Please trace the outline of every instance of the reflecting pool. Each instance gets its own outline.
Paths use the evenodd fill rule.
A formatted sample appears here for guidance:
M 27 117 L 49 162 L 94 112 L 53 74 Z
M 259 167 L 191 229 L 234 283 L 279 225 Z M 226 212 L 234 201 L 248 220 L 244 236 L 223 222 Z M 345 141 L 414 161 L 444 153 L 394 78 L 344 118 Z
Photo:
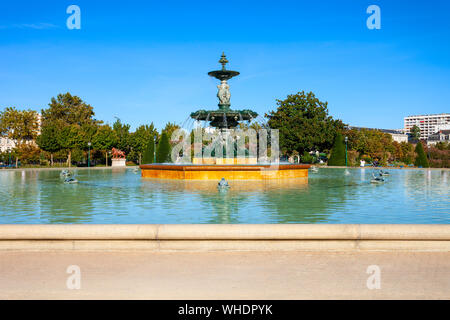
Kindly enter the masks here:
M 18 170 L 12 171 L 0 170 L 0 224 L 16 223 L 33 224 L 79 223 L 131 224 L 143 223 L 242 223 L 413 223 L 417 224 L 450 223 L 450 203 L 449 190 L 450 170 L 429 170 L 393 169 L 382 185 L 370 184 L 373 169 L 349 169 L 350 175 L 344 175 L 344 169 L 322 168 L 316 173 L 310 172 L 308 180 L 299 179 L 267 182 L 230 182 L 231 188 L 219 192 L 216 182 L 167 181 L 144 179 L 130 168 L 118 169 L 73 169 L 79 184 L 65 184 L 57 170 Z

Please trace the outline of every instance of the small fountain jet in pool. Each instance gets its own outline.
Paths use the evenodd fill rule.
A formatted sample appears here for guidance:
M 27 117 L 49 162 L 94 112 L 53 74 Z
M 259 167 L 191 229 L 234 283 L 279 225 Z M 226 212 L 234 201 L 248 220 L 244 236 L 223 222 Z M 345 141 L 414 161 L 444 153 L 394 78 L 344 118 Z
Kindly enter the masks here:
M 63 178 L 71 177 L 72 175 L 72 173 L 68 170 L 63 170 L 62 172 L 61 170 L 60 176 Z
M 222 178 L 218 183 L 218 188 L 221 189 L 226 189 L 230 187 L 228 183 L 225 179 L 226 178 Z
M 60 174 L 61 178 L 65 179 L 64 180 L 64 183 L 68 183 L 70 184 L 74 183 L 78 183 L 78 180 L 74 178 L 72 173 L 71 172 L 67 170 L 63 170 Z
M 375 176 L 375 175 L 372 171 L 372 178 L 370 182 L 376 184 L 383 183 L 385 181 L 383 177 L 379 175 L 380 176 Z
M 67 177 L 66 179 L 65 177 L 64 183 L 71 184 L 78 183 L 78 180 L 73 177 Z
M 210 121 L 210 126 L 219 129 L 227 129 L 234 128 L 238 125 L 240 121 L 250 121 L 259 115 L 255 112 L 249 109 L 239 110 L 232 110 L 230 100 L 231 96 L 230 91 L 230 87 L 227 81 L 240 74 L 239 72 L 226 69 L 225 65 L 229 62 L 226 58 L 225 54 L 223 53 L 219 62 L 222 66 L 221 70 L 212 71 L 207 74 L 221 81 L 221 83 L 217 86 L 218 90 L 217 96 L 219 100 L 218 110 L 199 110 L 190 114 L 190 117 L 196 120 L 205 121 Z

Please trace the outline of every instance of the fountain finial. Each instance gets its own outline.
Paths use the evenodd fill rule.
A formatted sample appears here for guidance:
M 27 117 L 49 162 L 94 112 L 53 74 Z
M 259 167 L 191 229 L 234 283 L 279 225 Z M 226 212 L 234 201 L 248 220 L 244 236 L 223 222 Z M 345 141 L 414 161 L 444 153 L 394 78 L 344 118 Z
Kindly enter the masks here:
M 221 56 L 221 59 L 219 61 L 220 64 L 222 64 L 222 70 L 224 71 L 226 70 L 225 65 L 229 62 L 226 58 L 226 54 L 225 56 L 224 51 Z

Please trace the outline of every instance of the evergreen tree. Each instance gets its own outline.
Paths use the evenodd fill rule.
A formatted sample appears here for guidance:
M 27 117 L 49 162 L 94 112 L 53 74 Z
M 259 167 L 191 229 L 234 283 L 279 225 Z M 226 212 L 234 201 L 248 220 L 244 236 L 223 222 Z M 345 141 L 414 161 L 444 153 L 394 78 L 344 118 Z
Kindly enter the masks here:
M 162 132 L 162 134 L 156 150 L 156 162 L 159 163 L 169 162 L 171 161 L 170 156 L 170 144 L 168 136 L 166 132 Z
M 416 144 L 415 153 L 417 154 L 414 165 L 418 167 L 428 168 L 429 166 L 428 160 L 423 148 L 422 143 L 420 142 Z
M 328 165 L 331 166 L 344 166 L 345 164 L 345 146 L 342 135 L 338 132 L 336 135 L 333 148 L 332 149 L 330 158 L 328 161 Z
M 144 152 L 142 156 L 142 163 L 145 164 L 149 164 L 154 163 L 155 149 L 155 141 L 152 139 L 150 139 Z

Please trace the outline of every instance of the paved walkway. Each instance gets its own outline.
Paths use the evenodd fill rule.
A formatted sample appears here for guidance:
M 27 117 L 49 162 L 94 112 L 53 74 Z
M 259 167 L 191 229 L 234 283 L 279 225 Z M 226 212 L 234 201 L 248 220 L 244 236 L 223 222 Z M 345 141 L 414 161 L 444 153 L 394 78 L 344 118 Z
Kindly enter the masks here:
M 422 253 L 403 252 L 339 253 L 315 252 L 144 252 L 58 252 L 22 252 L 2 251 L 0 255 L 0 299 L 140 299 L 374 299 L 450 299 L 450 252 Z M 81 274 L 81 289 L 67 289 L 67 280 L 71 275 L 66 272 L 69 265 L 79 266 Z M 367 273 L 367 268 L 373 264 L 380 268 L 380 289 L 367 289 L 367 279 L 372 275 Z

